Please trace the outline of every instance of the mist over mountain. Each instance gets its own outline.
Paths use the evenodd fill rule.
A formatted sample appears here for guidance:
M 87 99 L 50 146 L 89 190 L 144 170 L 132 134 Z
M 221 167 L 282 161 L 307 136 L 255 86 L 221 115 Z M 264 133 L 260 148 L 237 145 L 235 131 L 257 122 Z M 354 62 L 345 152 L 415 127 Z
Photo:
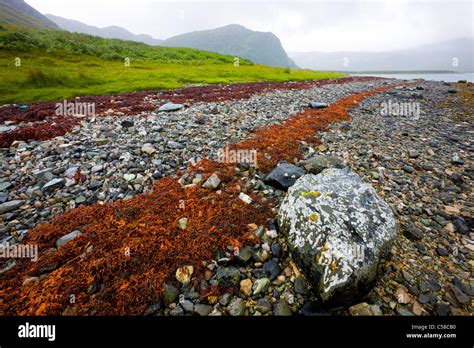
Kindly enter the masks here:
M 415 48 L 388 52 L 291 52 L 288 55 L 302 68 L 337 71 L 399 71 L 436 70 L 463 72 L 474 72 L 474 38 L 458 38 L 460 39 L 451 40 L 438 43 L 420 46 Z
M 110 26 L 101 28 L 83 23 L 79 21 L 64 18 L 50 14 L 46 14 L 45 16 L 60 27 L 60 28 L 70 32 L 84 33 L 105 38 L 110 38 L 142 42 L 151 45 L 162 45 L 164 41 L 151 37 L 150 35 L 142 34 L 137 35 L 119 26 Z

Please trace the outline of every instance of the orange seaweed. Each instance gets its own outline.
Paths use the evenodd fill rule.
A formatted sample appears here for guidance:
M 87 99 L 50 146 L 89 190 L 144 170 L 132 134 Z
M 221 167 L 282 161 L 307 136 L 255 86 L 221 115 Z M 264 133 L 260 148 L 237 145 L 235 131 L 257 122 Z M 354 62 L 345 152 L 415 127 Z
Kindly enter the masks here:
M 156 182 L 151 193 L 139 195 L 130 200 L 122 200 L 110 204 L 81 207 L 62 214 L 47 224 L 31 229 L 27 243 L 39 245 L 40 255 L 38 262 L 19 261 L 17 266 L 3 276 L 0 294 L 0 314 L 6 315 L 142 315 L 147 306 L 155 302 L 161 294 L 164 281 L 174 281 L 174 273 L 178 267 L 190 264 L 195 266 L 198 276 L 202 271 L 202 261 L 214 259 L 218 250 L 225 250 L 227 246 L 238 247 L 255 242 L 255 237 L 249 229 L 248 224 L 265 225 L 274 214 L 274 202 L 263 198 L 259 195 L 247 192 L 254 201 L 249 205 L 238 199 L 240 179 L 236 177 L 233 164 L 219 163 L 206 159 L 188 170 L 202 173 L 207 177 L 216 172 L 222 181 L 221 190 L 212 191 L 199 187 L 182 188 L 174 178 L 164 178 Z M 265 173 L 282 160 L 292 161 L 300 156 L 301 142 L 320 143 L 314 135 L 316 131 L 324 131 L 330 123 L 350 120 L 347 110 L 369 95 L 382 91 L 387 88 L 380 88 L 369 92 L 361 93 L 339 100 L 324 110 L 310 109 L 291 117 L 286 122 L 265 127 L 255 132 L 252 138 L 232 146 L 239 149 L 254 149 L 258 151 L 259 170 Z M 83 231 L 80 236 L 59 249 L 55 249 L 55 243 L 58 238 L 75 230 Z M 177 227 L 177 221 L 184 216 L 189 220 L 186 229 L 182 230 Z M 22 286 L 23 280 L 33 276 L 40 276 L 41 280 Z M 206 289 L 204 296 L 215 293 L 215 289 Z

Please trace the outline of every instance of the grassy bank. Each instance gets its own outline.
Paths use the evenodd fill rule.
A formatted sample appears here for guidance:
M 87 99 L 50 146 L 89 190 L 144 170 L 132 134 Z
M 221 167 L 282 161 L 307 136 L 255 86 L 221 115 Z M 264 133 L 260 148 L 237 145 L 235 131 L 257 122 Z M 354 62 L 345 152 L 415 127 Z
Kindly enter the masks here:
M 338 73 L 297 70 L 256 65 L 244 59 L 239 58 L 239 66 L 234 65 L 235 57 L 197 50 L 184 48 L 153 47 L 141 43 L 99 38 L 83 34 L 77 34 L 52 30 L 28 30 L 9 27 L 0 27 L 0 104 L 56 100 L 83 95 L 95 95 L 157 89 L 170 89 L 183 87 L 189 84 L 264 81 L 289 81 L 314 80 L 344 76 Z

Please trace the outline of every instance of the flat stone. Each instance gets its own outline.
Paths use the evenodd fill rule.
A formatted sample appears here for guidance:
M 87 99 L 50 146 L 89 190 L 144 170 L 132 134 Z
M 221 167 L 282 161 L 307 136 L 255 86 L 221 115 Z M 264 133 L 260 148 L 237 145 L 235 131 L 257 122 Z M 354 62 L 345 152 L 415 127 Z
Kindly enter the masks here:
M 329 104 L 321 102 L 310 101 L 308 105 L 308 107 L 313 108 L 320 109 L 327 108 Z
M 14 201 L 10 201 L 0 204 L 0 214 L 2 214 L 16 210 L 22 206 L 24 202 L 23 200 L 12 200 Z
M 50 192 L 56 189 L 64 186 L 65 182 L 66 181 L 62 178 L 57 178 L 51 180 L 42 187 L 44 188 L 42 188 L 44 192 Z
M 58 239 L 56 243 L 56 246 L 59 248 L 63 246 L 70 241 L 74 239 L 82 234 L 82 232 L 78 230 L 76 230 Z
M 182 104 L 177 104 L 170 102 L 167 103 L 158 108 L 157 112 L 167 112 L 176 111 L 181 109 L 185 106 Z
M 19 127 L 13 126 L 0 126 L 0 133 L 5 133 L 16 130 Z
M 10 182 L 1 182 L 0 185 L 0 191 L 4 191 L 8 189 L 12 186 L 12 183 Z

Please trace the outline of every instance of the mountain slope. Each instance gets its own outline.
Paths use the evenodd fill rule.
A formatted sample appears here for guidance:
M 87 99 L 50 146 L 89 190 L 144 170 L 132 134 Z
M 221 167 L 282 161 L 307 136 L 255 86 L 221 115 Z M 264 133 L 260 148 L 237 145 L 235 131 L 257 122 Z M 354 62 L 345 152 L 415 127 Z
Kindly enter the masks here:
M 240 25 L 234 24 L 210 30 L 199 31 L 178 35 L 170 38 L 164 41 L 164 45 L 175 47 L 187 47 L 201 49 L 214 52 L 242 57 L 250 60 L 255 63 L 273 66 L 278 66 L 296 68 L 295 63 L 288 57 L 279 40 L 273 33 L 252 31 Z
M 21 26 L 31 28 L 45 28 L 60 29 L 57 25 L 44 16 L 22 0 L 0 0 L 0 23 Z
M 384 52 L 294 52 L 289 54 L 300 67 L 313 69 L 339 71 L 400 71 L 433 70 L 442 70 L 464 72 L 474 72 L 474 38 L 461 38 L 440 43 L 425 45 L 416 48 L 396 51 Z M 346 57 L 347 67 L 342 63 Z M 457 66 L 452 64 L 457 62 Z
M 273 34 L 269 32 L 256 32 L 239 25 L 230 25 L 216 29 L 187 33 L 179 35 L 163 40 L 156 39 L 148 35 L 136 35 L 121 27 L 113 26 L 101 28 L 85 24 L 78 21 L 47 14 L 47 17 L 61 28 L 69 32 L 84 33 L 105 38 L 112 38 L 143 42 L 147 44 L 155 46 L 182 47 L 192 48 L 240 57 L 248 59 L 255 63 L 264 65 L 297 68 L 295 64 L 288 56 L 282 46 L 279 39 Z
M 61 28 L 69 32 L 82 33 L 107 38 L 142 42 L 151 45 L 162 45 L 163 41 L 144 34 L 136 35 L 121 27 L 115 26 L 111 26 L 103 28 L 85 24 L 79 21 L 63 18 L 49 14 L 44 15 Z

